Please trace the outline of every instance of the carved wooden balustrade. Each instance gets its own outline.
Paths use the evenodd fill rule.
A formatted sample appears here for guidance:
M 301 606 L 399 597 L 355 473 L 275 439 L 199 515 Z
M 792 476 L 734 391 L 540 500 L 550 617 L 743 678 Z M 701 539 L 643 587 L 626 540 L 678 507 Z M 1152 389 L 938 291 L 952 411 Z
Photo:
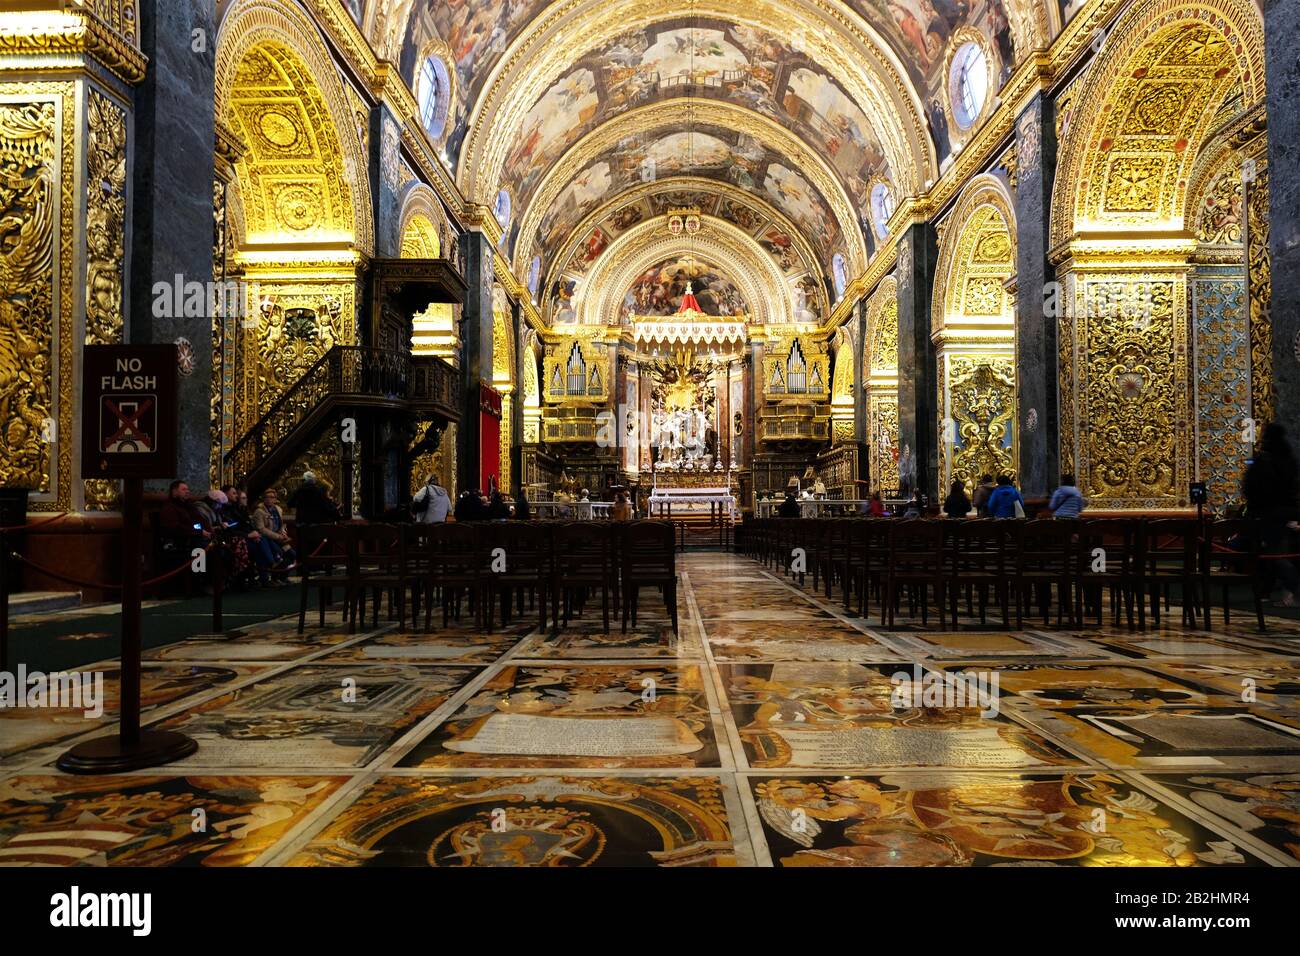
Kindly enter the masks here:
M 296 381 L 224 457 L 225 473 L 246 482 L 251 495 L 270 485 L 320 434 L 327 425 L 351 411 L 384 410 L 430 417 L 440 416 L 453 423 L 461 420 L 455 397 L 459 394 L 459 371 L 442 359 L 359 346 L 334 346 Z

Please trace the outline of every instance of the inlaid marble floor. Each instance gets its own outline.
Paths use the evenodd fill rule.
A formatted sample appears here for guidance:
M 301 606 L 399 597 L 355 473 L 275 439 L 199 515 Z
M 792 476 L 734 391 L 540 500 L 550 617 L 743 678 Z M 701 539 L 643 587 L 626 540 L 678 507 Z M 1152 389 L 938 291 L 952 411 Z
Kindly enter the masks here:
M 109 706 L 97 722 L 63 710 L 0 711 L 0 865 L 579 866 L 1297 865 L 1300 861 L 1300 626 L 1278 619 L 1260 636 L 1247 616 L 1207 632 L 1179 627 L 1177 613 L 1146 633 L 1106 627 L 979 627 L 974 620 L 924 630 L 903 617 L 891 631 L 846 614 L 840 604 L 733 554 L 694 553 L 681 557 L 680 634 L 675 637 L 655 593 L 644 594 L 637 628 L 601 634 L 599 605 L 558 635 L 539 632 L 531 613 L 489 635 L 461 624 L 432 634 L 398 634 L 393 625 L 350 636 L 334 621 L 299 638 L 290 618 L 252 626 L 230 641 L 190 640 L 149 652 L 144 677 L 145 721 L 189 733 L 201 744 L 195 756 L 164 768 L 112 777 L 70 777 L 52 765 L 66 746 L 113 727 L 116 662 L 103 662 Z

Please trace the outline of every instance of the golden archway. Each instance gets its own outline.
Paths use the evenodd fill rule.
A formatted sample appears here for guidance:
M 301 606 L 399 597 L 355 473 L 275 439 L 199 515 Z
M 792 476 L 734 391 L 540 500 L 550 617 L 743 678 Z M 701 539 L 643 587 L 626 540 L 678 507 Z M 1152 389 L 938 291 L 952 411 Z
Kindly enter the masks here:
M 1016 473 L 1015 307 L 1008 285 L 1015 271 L 1015 219 L 1007 183 L 990 173 L 972 179 L 942 229 L 932 308 L 932 335 L 936 346 L 940 487 L 944 491 L 952 479 L 961 479 L 971 493 L 982 474 Z
M 896 491 L 900 485 L 899 464 L 898 344 L 898 315 L 897 280 L 891 275 L 883 279 L 868 301 L 866 340 L 864 344 L 864 366 L 862 380 L 867 391 L 867 432 L 870 492 L 889 493 Z
M 1197 334 L 1202 325 L 1238 321 L 1229 315 L 1242 296 L 1215 294 L 1220 314 L 1202 323 L 1198 313 L 1211 299 L 1197 299 L 1199 243 L 1187 211 L 1195 171 L 1213 133 L 1262 101 L 1264 88 L 1263 25 L 1257 8 L 1247 0 L 1147 0 L 1126 13 L 1111 30 L 1112 43 L 1102 51 L 1076 96 L 1081 109 L 1063 139 L 1052 208 L 1053 255 L 1064 298 L 1059 322 L 1061 471 L 1074 474 L 1095 507 L 1154 509 L 1189 506 L 1188 487 L 1205 465 L 1234 467 L 1250 448 L 1200 435 L 1198 402 L 1221 403 L 1223 392 L 1198 395 Z M 1233 396 L 1226 412 L 1212 416 L 1230 421 L 1260 414 Z

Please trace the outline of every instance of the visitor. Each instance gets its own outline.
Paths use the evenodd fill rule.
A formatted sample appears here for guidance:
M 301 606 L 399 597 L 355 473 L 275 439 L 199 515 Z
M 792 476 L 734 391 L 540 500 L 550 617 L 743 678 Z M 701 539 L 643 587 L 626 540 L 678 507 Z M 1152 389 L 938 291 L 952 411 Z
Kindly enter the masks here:
M 437 477 L 431 474 L 427 478 L 425 484 L 411 500 L 411 513 L 415 523 L 428 524 L 444 523 L 451 508 L 451 502 L 447 490 L 437 482 Z
M 1070 474 L 1063 474 L 1061 480 L 1061 485 L 1053 492 L 1048 504 L 1048 509 L 1052 512 L 1054 517 L 1060 519 L 1072 519 L 1077 518 L 1087 505 L 1087 500 L 1076 485 L 1074 476 Z
M 464 491 L 458 498 L 453 514 L 456 522 L 485 520 L 487 508 L 480 493 L 477 489 Z
M 264 586 L 285 584 L 285 568 L 294 562 L 296 556 L 278 503 L 278 496 L 275 489 L 268 489 L 263 494 L 262 499 L 252 516 L 253 525 L 260 536 L 260 546 L 254 556 L 259 568 L 259 581 Z
M 782 518 L 796 518 L 800 516 L 800 506 L 797 498 L 793 490 L 788 489 L 785 499 L 778 507 L 778 516 Z
M 305 471 L 302 477 L 302 483 L 289 499 L 287 505 L 294 513 L 296 526 L 300 528 L 312 525 L 336 523 L 340 517 L 339 509 L 330 499 L 312 471 Z
M 633 519 L 632 510 L 625 491 L 621 490 L 617 492 L 611 514 L 612 519 L 618 521 L 627 521 Z
M 1258 523 L 1261 556 L 1291 553 L 1290 543 L 1298 526 L 1297 492 L 1300 481 L 1296 459 L 1287 439 L 1284 427 L 1274 421 L 1265 427 L 1258 451 L 1246 472 L 1243 482 L 1243 495 L 1246 500 L 1246 515 Z M 1287 607 L 1295 606 L 1299 581 L 1295 565 L 1289 558 L 1266 558 L 1260 562 L 1263 587 L 1269 591 L 1276 587 L 1282 590 L 1278 604 Z
M 1023 506 L 1023 499 L 1014 485 L 1010 476 L 1004 474 L 997 477 L 997 486 L 988 497 L 987 506 L 988 516 L 996 518 L 1021 518 L 1025 516 Z
M 972 506 L 971 500 L 966 494 L 963 480 L 955 479 L 951 483 L 950 492 L 944 503 L 944 512 L 948 517 L 957 519 L 964 518 L 969 514 Z
M 987 473 L 982 475 L 973 495 L 973 504 L 978 517 L 988 517 L 988 499 L 996 487 L 992 475 Z
M 918 488 L 909 500 L 903 515 L 904 518 L 915 519 L 924 517 L 926 512 L 927 502 L 925 497 Z
M 255 542 L 249 539 L 257 535 L 248 522 L 248 516 L 240 513 L 237 492 L 232 484 L 219 489 L 210 491 L 208 497 L 213 511 L 222 551 L 226 585 L 251 586 L 256 578 L 252 552 Z
M 211 530 L 203 528 L 203 521 L 190 499 L 189 486 L 184 480 L 177 479 L 169 486 L 168 497 L 159 514 L 158 521 L 160 561 L 163 571 L 169 571 L 191 560 L 191 553 L 194 547 L 204 547 L 211 536 Z
M 495 521 L 504 521 L 509 519 L 510 515 L 510 508 L 499 491 L 493 491 L 490 502 L 487 507 L 485 516 L 486 520 Z
M 514 513 L 515 520 L 531 520 L 532 516 L 531 508 L 522 486 L 516 498 Z
M 883 502 L 882 493 L 878 490 L 873 492 L 869 500 L 867 514 L 871 517 L 883 517 L 887 516 L 887 511 Z

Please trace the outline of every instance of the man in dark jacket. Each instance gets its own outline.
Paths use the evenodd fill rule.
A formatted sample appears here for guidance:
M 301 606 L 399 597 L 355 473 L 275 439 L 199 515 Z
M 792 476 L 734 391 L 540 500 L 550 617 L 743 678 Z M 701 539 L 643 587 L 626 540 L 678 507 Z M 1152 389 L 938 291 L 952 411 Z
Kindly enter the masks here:
M 329 498 L 313 472 L 308 471 L 303 474 L 303 482 L 291 496 L 287 504 L 294 512 L 296 526 L 301 527 L 311 525 L 333 523 L 339 521 L 339 509 Z

